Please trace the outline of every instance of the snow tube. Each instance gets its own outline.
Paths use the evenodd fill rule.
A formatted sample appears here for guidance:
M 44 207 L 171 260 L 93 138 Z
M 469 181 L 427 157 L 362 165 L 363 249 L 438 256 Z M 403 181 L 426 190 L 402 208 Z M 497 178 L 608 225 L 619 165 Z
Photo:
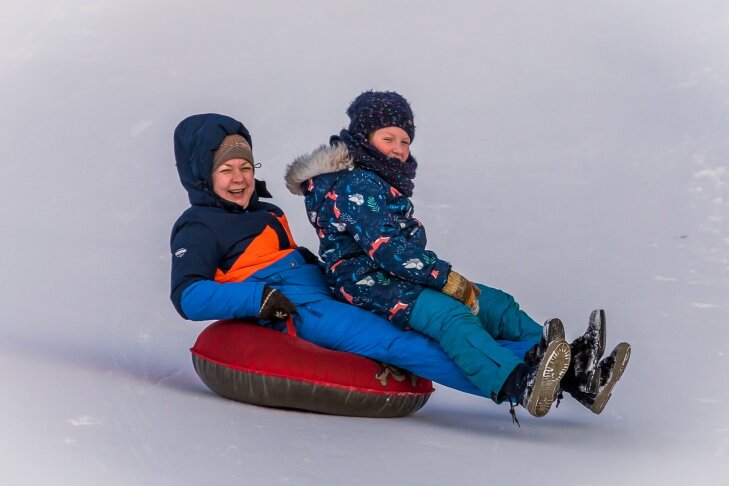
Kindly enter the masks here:
M 355 354 L 329 350 L 297 337 L 293 323 L 288 320 L 288 334 L 242 320 L 226 320 L 213 323 L 202 332 L 191 350 L 194 367 L 201 380 L 215 393 L 229 399 L 257 405 L 304 410 L 329 414 L 363 417 L 402 417 L 415 412 L 425 405 L 433 391 L 432 382 L 403 371 Z

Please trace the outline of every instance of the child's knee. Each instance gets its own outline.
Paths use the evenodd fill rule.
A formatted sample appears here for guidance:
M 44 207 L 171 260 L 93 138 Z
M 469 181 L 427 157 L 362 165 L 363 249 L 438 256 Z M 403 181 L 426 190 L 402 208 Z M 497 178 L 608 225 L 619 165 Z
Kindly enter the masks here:
M 436 292 L 426 288 L 420 295 L 416 301 L 409 323 L 412 328 L 433 338 L 439 340 L 444 331 L 462 321 L 477 323 L 476 317 L 471 314 L 467 307 L 454 299 L 439 292 Z
M 481 291 L 479 299 L 482 311 L 483 309 L 501 312 L 517 304 L 513 296 L 501 290 L 493 288 L 480 284 L 478 286 Z

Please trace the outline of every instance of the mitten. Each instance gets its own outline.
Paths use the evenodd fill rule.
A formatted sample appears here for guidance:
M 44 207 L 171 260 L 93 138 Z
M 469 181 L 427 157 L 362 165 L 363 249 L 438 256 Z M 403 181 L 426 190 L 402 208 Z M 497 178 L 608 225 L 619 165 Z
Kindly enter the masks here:
M 479 303 L 477 297 L 481 294 L 480 290 L 477 286 L 455 271 L 451 270 L 447 278 L 446 283 L 442 289 L 443 293 L 450 296 L 471 308 L 472 314 L 477 314 L 479 310 Z
M 266 285 L 265 284 L 263 291 L 262 299 L 258 317 L 265 320 L 283 319 L 287 318 L 296 311 L 295 305 L 279 291 Z

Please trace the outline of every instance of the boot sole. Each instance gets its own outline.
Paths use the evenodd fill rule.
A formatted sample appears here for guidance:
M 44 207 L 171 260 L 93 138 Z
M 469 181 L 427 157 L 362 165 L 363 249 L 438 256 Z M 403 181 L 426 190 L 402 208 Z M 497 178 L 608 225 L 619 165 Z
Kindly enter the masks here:
M 570 345 L 564 340 L 550 342 L 539 367 L 532 391 L 529 397 L 526 407 L 528 412 L 535 417 L 543 417 L 548 413 L 555 398 L 562 379 L 566 373 L 570 365 L 571 353 Z
M 614 369 L 610 379 L 600 391 L 595 398 L 590 410 L 596 414 L 600 414 L 604 409 L 611 396 L 614 387 L 621 377 L 625 370 L 629 361 L 631 350 L 629 343 L 620 343 L 616 348 Z

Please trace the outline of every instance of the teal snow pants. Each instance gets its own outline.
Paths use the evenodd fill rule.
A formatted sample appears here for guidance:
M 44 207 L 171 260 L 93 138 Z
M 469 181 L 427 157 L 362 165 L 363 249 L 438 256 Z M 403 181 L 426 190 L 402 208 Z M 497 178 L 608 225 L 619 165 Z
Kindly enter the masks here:
M 409 323 L 412 328 L 437 341 L 446 353 L 472 382 L 487 396 L 498 403 L 498 394 L 507 377 L 518 364 L 522 363 L 524 354 L 538 342 L 542 334 L 542 327 L 521 310 L 512 296 L 502 291 L 477 284 L 481 291 L 479 299 L 480 310 L 477 315 L 472 314 L 467 306 L 444 294 L 430 289 L 425 289 L 416 301 Z

